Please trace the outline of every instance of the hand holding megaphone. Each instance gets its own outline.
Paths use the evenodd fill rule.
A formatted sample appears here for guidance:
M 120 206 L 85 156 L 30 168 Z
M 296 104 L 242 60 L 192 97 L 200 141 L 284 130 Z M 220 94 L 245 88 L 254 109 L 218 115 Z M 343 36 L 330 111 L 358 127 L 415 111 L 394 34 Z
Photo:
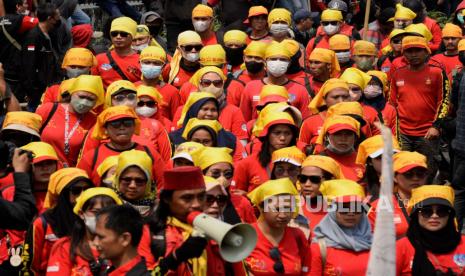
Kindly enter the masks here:
M 191 235 L 188 239 L 186 239 L 183 243 L 175 252 L 177 260 L 181 262 L 184 262 L 192 258 L 197 258 L 201 256 L 207 245 L 207 240 L 203 237 L 195 236 Z
M 224 260 L 232 263 L 241 261 L 248 257 L 254 249 L 257 242 L 257 234 L 254 228 L 248 224 L 240 223 L 235 225 L 231 225 L 210 216 L 204 213 L 196 212 L 192 212 L 187 219 L 189 223 L 193 225 L 196 231 L 203 233 L 207 238 L 215 240 L 218 243 L 221 255 Z

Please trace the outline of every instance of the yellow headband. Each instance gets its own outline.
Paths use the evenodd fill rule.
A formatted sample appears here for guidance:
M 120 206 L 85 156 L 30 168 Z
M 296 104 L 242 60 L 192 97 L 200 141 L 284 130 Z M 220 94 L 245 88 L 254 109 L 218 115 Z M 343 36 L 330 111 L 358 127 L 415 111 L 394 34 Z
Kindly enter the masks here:
M 80 75 L 79 77 L 75 78 L 68 90 L 71 95 L 79 91 L 84 91 L 92 94 L 97 97 L 95 106 L 93 107 L 98 107 L 104 103 L 104 90 L 102 80 L 100 76 L 88 75 Z
M 329 9 L 326 9 L 322 12 L 321 17 L 321 21 L 342 21 L 343 19 L 343 17 L 341 11 Z
M 192 18 L 199 17 L 213 17 L 213 9 L 206 5 L 200 4 L 196 5 L 192 11 Z
M 287 23 L 287 25 L 291 25 L 291 13 L 287 10 L 283 8 L 276 8 L 272 10 L 271 11 L 268 16 L 268 26 L 272 26 L 270 25 L 277 21 L 283 21 Z
M 97 61 L 95 57 L 91 51 L 85 48 L 70 48 L 66 53 L 63 59 L 62 68 L 63 69 L 64 69 L 69 66 L 75 66 L 92 67 L 97 65 Z
M 238 30 L 230 30 L 225 33 L 223 39 L 225 44 L 231 44 L 246 45 L 247 35 L 245 32 Z
M 128 17 L 118 17 L 112 21 L 111 26 L 110 32 L 117 31 L 125 32 L 129 34 L 134 38 L 136 34 L 137 28 L 137 23 L 132 19 Z
M 215 66 L 224 65 L 226 62 L 226 55 L 225 51 L 222 46 L 218 44 L 213 44 L 215 45 L 209 45 L 205 46 L 200 50 L 199 55 L 199 61 L 202 66 Z
M 139 56 L 139 60 L 141 61 L 152 60 L 160 61 L 164 63 L 166 62 L 166 53 L 163 49 L 163 48 L 155 46 L 149 46 L 144 49 L 141 52 Z
M 86 190 L 76 199 L 76 203 L 73 209 L 73 212 L 77 215 L 79 215 L 79 212 L 87 201 L 92 198 L 98 196 L 107 196 L 113 199 L 114 200 L 116 205 L 122 205 L 123 203 L 121 199 L 118 196 L 115 191 L 110 188 L 104 187 L 93 187 L 95 188 L 90 188 Z

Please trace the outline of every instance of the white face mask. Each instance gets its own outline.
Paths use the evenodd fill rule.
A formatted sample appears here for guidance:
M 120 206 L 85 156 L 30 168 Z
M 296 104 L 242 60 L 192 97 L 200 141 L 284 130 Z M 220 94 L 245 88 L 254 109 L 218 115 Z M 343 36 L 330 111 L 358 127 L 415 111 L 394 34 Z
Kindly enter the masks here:
M 323 28 L 324 32 L 328 35 L 330 36 L 337 33 L 339 31 L 339 27 L 340 26 L 336 25 L 337 26 L 329 24 L 325 26 L 323 26 Z
M 266 62 L 267 68 L 268 73 L 274 76 L 275 77 L 279 77 L 285 74 L 289 65 L 289 62 L 285 61 L 275 60 L 271 60 Z
M 216 87 L 212 84 L 211 85 L 207 87 L 203 87 L 199 90 L 203 91 L 208 92 L 214 95 L 217 99 L 222 96 L 223 92 L 223 88 L 221 86 L 220 88 Z
M 81 75 L 88 74 L 90 73 L 88 68 L 66 68 L 66 74 L 68 78 L 75 78 Z
M 347 63 L 350 59 L 350 51 L 345 51 L 347 52 L 340 52 L 336 53 L 337 58 L 340 64 L 341 63 Z
M 206 31 L 209 27 L 210 25 L 210 21 L 208 20 L 204 21 L 196 20 L 194 22 L 193 20 L 193 25 L 196 32 L 202 32 Z
M 88 216 L 84 214 L 84 222 L 88 230 L 93 234 L 95 233 L 96 229 L 96 217 L 94 216 Z
M 145 49 L 145 48 L 149 46 L 148 43 L 144 43 L 146 44 L 137 45 L 136 47 L 136 45 L 132 46 L 132 49 L 138 52 L 140 52 Z
M 150 117 L 154 115 L 157 111 L 157 107 L 152 108 L 145 106 L 141 107 L 136 107 L 135 111 L 136 111 L 137 114 L 143 117 Z
M 367 86 L 364 90 L 364 94 L 367 99 L 371 99 L 376 97 L 382 94 L 382 92 L 383 92 L 381 87 L 376 85 L 367 85 Z
M 188 53 L 184 55 L 183 55 L 185 59 L 191 62 L 197 62 L 199 59 L 199 53 Z
M 270 27 L 270 33 L 273 35 L 283 35 L 287 33 L 288 33 L 289 27 L 287 24 L 281 23 L 272 23 Z

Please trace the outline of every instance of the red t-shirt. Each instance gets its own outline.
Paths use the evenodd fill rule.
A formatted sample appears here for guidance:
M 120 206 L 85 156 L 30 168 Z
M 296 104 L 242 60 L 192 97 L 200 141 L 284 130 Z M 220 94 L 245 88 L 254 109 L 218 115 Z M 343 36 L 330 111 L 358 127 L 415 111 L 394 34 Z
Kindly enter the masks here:
M 236 162 L 233 181 L 233 185 L 234 189 L 242 190 L 248 192 L 250 192 L 261 184 L 270 179 L 270 175 L 271 169 L 270 168 L 267 170 L 261 166 L 258 160 L 258 154 L 252 154 L 246 158 L 237 163 Z
M 233 193 L 231 193 L 230 198 L 231 201 L 235 209 L 235 210 L 241 219 L 244 223 L 255 223 L 257 220 L 254 209 L 249 200 L 244 196 L 240 196 Z
M 83 276 L 92 275 L 91 269 L 88 261 L 76 254 L 74 262 L 72 262 L 70 255 L 71 240 L 69 237 L 65 237 L 58 240 L 53 246 L 48 260 L 47 271 L 47 275 L 55 275 L 59 276 L 64 275 L 68 275 Z M 97 259 L 99 255 L 96 249 L 91 249 L 92 253 L 95 259 Z
M 161 82 L 154 87 L 159 91 L 163 98 L 163 103 L 160 107 L 163 116 L 171 121 L 177 109 L 180 105 L 180 98 L 178 89 L 172 85 L 164 82 Z M 142 81 L 139 81 L 134 84 L 137 86 L 143 84 Z
M 460 71 L 463 66 L 458 57 L 458 53 L 457 55 L 447 56 L 443 53 L 432 56 L 432 59 L 442 64 L 446 71 L 446 74 L 449 76 L 451 73 Z
M 336 275 L 365 276 L 368 265 L 369 255 L 369 250 L 358 252 L 350 250 L 327 247 L 326 263 L 324 269 L 321 255 L 319 243 L 311 243 L 311 255 L 312 257 L 310 275 L 315 275 L 331 276 Z
M 226 91 L 227 98 L 227 102 L 229 103 L 231 102 L 235 102 L 238 97 L 240 99 L 244 89 L 244 86 L 240 82 L 236 80 L 232 80 L 229 85 Z M 181 87 L 179 92 L 180 96 L 180 104 L 184 105 L 189 97 L 190 93 L 199 91 L 198 87 L 197 87 L 193 84 L 189 82 L 185 82 Z
M 42 96 L 41 103 L 41 104 L 57 102 L 60 92 L 59 94 L 60 85 L 62 84 L 55 84 L 46 88 L 46 90 Z
M 383 117 L 384 123 L 387 127 L 391 128 L 392 134 L 397 137 L 397 126 L 398 128 L 397 121 L 397 112 L 396 110 L 390 103 L 386 103 L 385 107 L 384 108 L 381 113 Z
M 404 213 L 404 212 L 400 206 L 396 196 L 393 194 L 392 198 L 394 209 L 394 223 L 395 227 L 396 237 L 398 239 L 406 235 L 408 227 L 408 221 Z M 377 207 L 379 200 L 379 198 L 371 203 L 371 207 L 367 215 L 368 218 L 371 225 L 372 231 L 374 232 L 377 213 Z M 406 209 L 408 202 L 404 202 L 404 203 Z
M 175 88 L 180 89 L 183 84 L 187 82 L 188 82 L 195 72 L 196 71 L 190 72 L 189 72 L 185 70 L 180 66 L 179 65 L 179 70 L 177 74 L 173 80 L 170 84 L 174 86 Z M 168 83 L 169 79 L 169 75 L 171 70 L 171 68 L 170 64 L 167 64 L 164 68 L 162 74 L 164 82 Z
M 438 118 L 444 118 L 448 113 L 450 88 L 447 81 L 447 77 L 443 73 L 442 69 L 431 65 L 427 65 L 419 71 L 411 71 L 407 65 L 398 69 L 392 74 L 391 85 L 390 102 L 397 109 L 401 133 L 406 135 L 415 136 L 424 136 L 427 131 Z
M 216 33 L 212 31 L 211 33 L 210 31 L 210 36 L 206 37 L 207 38 L 202 38 L 202 42 L 203 46 L 218 44 L 217 38 L 216 37 Z
M 68 132 L 71 133 L 76 123 L 78 123 L 77 127 L 73 134 L 69 140 L 69 154 L 65 155 L 65 123 L 66 125 L 65 116 L 65 104 L 58 104 L 57 109 L 41 133 L 41 138 L 42 142 L 49 143 L 55 150 L 60 161 L 65 165 L 72 167 L 76 165 L 81 148 L 88 131 L 96 122 L 96 116 L 89 112 L 84 115 L 78 124 L 79 119 L 78 114 L 69 111 L 69 117 Z M 53 107 L 53 103 L 47 103 L 40 106 L 35 112 L 42 117 L 42 121 L 45 122 L 50 114 Z
M 284 234 L 277 247 L 279 251 L 286 275 L 310 275 L 310 265 L 311 259 L 309 247 L 310 247 L 309 243 L 304 234 L 300 229 L 292 227 L 286 227 Z M 275 262 L 270 255 L 270 250 L 275 247 L 266 237 L 259 228 L 257 223 L 252 225 L 255 229 L 258 235 L 258 241 L 254 250 L 245 260 L 247 267 L 249 268 L 253 275 L 262 276 L 277 275 L 273 268 Z
M 138 82 L 141 78 L 141 72 L 139 60 L 139 55 L 135 53 L 125 56 L 119 56 L 114 50 L 110 51 L 110 52 L 115 62 L 119 67 L 127 79 L 132 82 Z M 101 76 L 103 83 L 104 87 L 106 88 L 113 82 L 117 80 L 122 80 L 123 78 L 111 65 L 106 53 L 100 53 L 96 57 L 98 64 L 97 66 L 91 69 L 92 74 Z
M 338 155 L 330 151 L 326 150 L 323 152 L 328 156 L 334 159 L 339 164 L 345 179 L 352 180 L 356 182 L 360 182 L 364 176 L 365 168 L 364 166 L 356 163 L 357 150 L 348 155 Z

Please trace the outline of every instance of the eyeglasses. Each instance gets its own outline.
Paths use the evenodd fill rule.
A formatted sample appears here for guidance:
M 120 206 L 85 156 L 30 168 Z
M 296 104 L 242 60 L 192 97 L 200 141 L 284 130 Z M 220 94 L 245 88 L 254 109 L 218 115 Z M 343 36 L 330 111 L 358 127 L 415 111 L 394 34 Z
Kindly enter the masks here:
M 210 172 L 211 176 L 211 177 L 216 179 L 222 176 L 229 180 L 230 179 L 233 177 L 233 171 L 228 170 L 223 172 L 221 171 L 215 170 Z
M 207 206 L 210 206 L 214 204 L 214 202 L 218 202 L 217 203 L 219 207 L 224 207 L 226 204 L 228 200 L 228 196 L 224 195 L 218 195 L 216 196 L 207 194 L 206 197 L 206 202 Z
M 394 38 L 393 40 L 392 38 L 392 43 L 395 44 L 399 44 L 403 41 L 402 40 L 401 38 Z
M 135 125 L 135 120 L 131 118 L 127 118 L 125 119 L 117 120 L 108 122 L 107 124 L 114 128 L 120 128 L 122 126 L 127 127 L 131 127 Z
M 331 25 L 335 26 L 338 25 L 338 21 L 323 21 L 320 23 L 324 26 Z
M 281 254 L 278 248 L 277 247 L 273 247 L 269 252 L 270 257 L 272 258 L 274 262 L 273 269 L 276 273 L 281 273 L 281 274 L 285 272 L 283 263 L 281 258 Z
M 223 86 L 223 80 L 215 80 L 211 81 L 213 80 L 202 79 L 200 82 L 201 85 L 207 87 L 211 85 L 212 83 L 215 87 L 220 88 Z
M 202 49 L 202 47 L 204 46 L 200 45 L 188 45 L 184 46 L 181 46 L 181 47 L 184 51 L 191 52 L 193 48 L 194 49 L 198 52 Z
M 131 101 L 135 101 L 136 99 L 137 98 L 135 93 L 129 93 L 125 94 L 118 94 L 114 96 L 113 95 L 113 99 L 117 102 L 122 102 L 127 99 L 127 100 Z
M 275 176 L 283 176 L 285 172 L 287 175 L 293 177 L 298 175 L 300 170 L 300 168 L 296 166 L 292 165 L 291 166 L 293 167 L 285 168 L 279 166 L 275 167 L 274 172 Z
M 70 193 L 74 196 L 79 196 L 81 193 L 89 188 L 89 186 L 74 186 L 76 187 L 71 187 L 70 189 Z
M 147 183 L 147 179 L 143 178 L 139 178 L 135 177 L 136 178 L 127 177 L 123 177 L 119 179 L 121 184 L 129 186 L 130 184 L 134 182 L 136 185 L 136 186 L 140 187 L 146 185 Z
M 138 107 L 141 107 L 146 106 L 152 108 L 156 106 L 158 104 L 154 101 L 139 101 L 137 104 Z
M 118 35 L 123 38 L 127 38 L 129 35 L 129 33 L 117 31 L 114 31 L 109 34 L 113 37 L 117 37 Z
M 420 209 L 419 210 L 419 214 L 424 218 L 428 218 L 432 217 L 433 214 L 435 214 L 439 217 L 442 218 L 446 217 L 451 213 L 451 209 L 446 207 L 439 207 L 435 209 L 431 207 L 424 207 Z
M 401 174 L 406 178 L 411 179 L 415 177 L 416 178 L 424 178 L 428 175 L 428 171 L 427 170 L 423 170 L 413 169 L 403 173 Z
M 301 174 L 297 176 L 298 181 L 303 184 L 304 183 L 306 183 L 308 181 L 315 184 L 320 184 L 322 182 L 323 178 L 322 176 L 312 175 L 310 176 Z

